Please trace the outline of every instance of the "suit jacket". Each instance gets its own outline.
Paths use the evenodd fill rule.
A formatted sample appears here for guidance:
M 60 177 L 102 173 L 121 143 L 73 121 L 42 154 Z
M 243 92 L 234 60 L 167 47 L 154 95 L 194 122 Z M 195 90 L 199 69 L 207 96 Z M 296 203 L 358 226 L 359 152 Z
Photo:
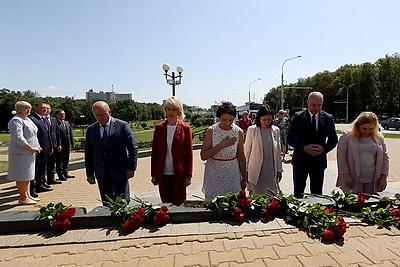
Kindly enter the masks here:
M 64 121 L 57 120 L 59 130 L 60 142 L 61 145 L 64 149 L 64 147 L 68 147 L 75 146 L 75 144 L 72 130 L 70 125 L 68 121 L 64 120 Z
M 35 113 L 32 115 L 28 117 L 34 122 L 38 129 L 37 136 L 40 145 L 42 149 L 43 149 L 41 153 L 47 153 L 51 152 L 54 146 L 53 147 L 52 139 L 50 135 L 50 131 L 46 130 L 41 116 Z
M 300 166 L 310 166 L 319 167 L 325 169 L 327 166 L 327 153 L 335 147 L 338 141 L 335 126 L 332 115 L 321 110 L 319 114 L 318 123 L 318 129 L 315 133 L 312 129 L 311 118 L 308 109 L 295 113 L 295 114 L 289 127 L 288 132 L 287 140 L 290 146 L 294 147 L 294 151 L 292 161 L 292 165 Z M 303 147 L 310 144 L 318 144 L 324 147 L 325 151 L 320 155 L 315 157 L 310 155 L 303 150 Z
M 257 184 L 259 177 L 264 156 L 263 153 L 263 148 L 261 132 L 261 128 L 254 125 L 248 128 L 247 131 L 244 147 L 244 151 L 246 159 L 246 164 L 248 172 L 248 178 L 249 182 L 253 184 Z M 273 158 L 274 166 L 274 177 L 276 177 L 277 172 L 282 172 L 282 161 L 281 152 L 280 135 L 280 131 L 278 127 L 272 125 L 272 131 L 271 131 L 273 143 L 273 154 L 268 156 Z
M 53 150 L 57 151 L 57 147 L 61 145 L 60 134 L 59 132 L 58 119 L 54 117 L 51 116 L 49 117 L 50 121 L 50 136 L 52 140 L 53 148 Z
M 98 122 L 96 122 L 87 128 L 85 146 L 85 158 L 86 176 L 94 176 L 99 180 L 103 180 L 104 168 L 106 168 L 110 172 L 113 178 L 119 180 L 126 179 L 125 174 L 127 170 L 136 170 L 138 153 L 138 147 L 132 131 L 127 122 L 111 117 L 110 124 L 105 142 L 101 139 L 100 132 L 100 126 Z
M 173 157 L 174 175 L 179 179 L 192 178 L 193 160 L 192 134 L 190 126 L 179 119 L 177 125 L 173 138 L 171 151 Z M 162 180 L 167 150 L 167 120 L 166 120 L 156 125 L 154 133 L 152 145 L 151 166 L 151 176 L 156 178 L 158 183 Z
M 337 149 L 337 157 L 338 171 L 337 186 L 341 187 L 345 191 L 351 190 L 354 192 L 358 192 L 358 186 L 360 175 L 360 169 L 359 148 L 358 139 L 351 136 L 348 132 L 343 132 L 342 136 L 340 137 Z M 385 143 L 383 138 L 373 138 L 378 148 L 376 157 L 374 182 L 375 181 L 374 189 L 377 193 L 377 182 L 380 176 L 383 175 L 388 176 L 389 170 L 389 159 L 388 154 Z M 345 184 L 344 178 L 344 174 L 350 174 L 353 179 L 353 188 L 348 188 Z

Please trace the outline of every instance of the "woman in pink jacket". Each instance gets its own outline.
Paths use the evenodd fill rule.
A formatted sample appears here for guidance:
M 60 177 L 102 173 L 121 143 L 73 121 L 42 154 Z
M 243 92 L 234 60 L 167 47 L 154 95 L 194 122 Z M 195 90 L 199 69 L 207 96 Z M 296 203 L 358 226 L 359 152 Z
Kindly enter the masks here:
M 351 190 L 356 193 L 368 193 L 370 194 L 383 191 L 386 187 L 389 168 L 389 158 L 383 136 L 378 130 L 378 118 L 373 112 L 362 112 L 352 124 L 351 128 L 348 132 L 344 132 L 340 138 L 337 149 L 338 176 L 337 181 L 337 185 L 345 191 Z

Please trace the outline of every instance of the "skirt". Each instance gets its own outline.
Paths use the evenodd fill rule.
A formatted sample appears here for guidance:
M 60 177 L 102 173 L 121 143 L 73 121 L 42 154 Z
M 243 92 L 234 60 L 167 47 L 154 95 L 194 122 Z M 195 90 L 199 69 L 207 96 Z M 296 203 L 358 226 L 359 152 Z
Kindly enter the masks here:
M 9 152 L 8 157 L 8 175 L 7 179 L 11 181 L 29 181 L 34 179 L 35 171 L 35 160 L 36 156 L 33 154 L 10 154 Z

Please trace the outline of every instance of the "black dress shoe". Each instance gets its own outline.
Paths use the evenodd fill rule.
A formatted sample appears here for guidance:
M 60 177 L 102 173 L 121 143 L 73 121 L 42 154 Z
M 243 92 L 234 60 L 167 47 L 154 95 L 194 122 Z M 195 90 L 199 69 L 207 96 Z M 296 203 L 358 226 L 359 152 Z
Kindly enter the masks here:
M 49 179 L 48 184 L 62 184 L 62 182 L 57 180 L 50 180 Z
M 67 181 L 67 178 L 63 175 L 58 175 L 58 180 L 63 181 Z
M 32 197 L 37 198 L 38 196 L 39 195 L 35 192 L 37 191 L 31 191 L 30 194 Z
M 53 189 L 52 188 L 40 187 L 36 189 L 37 194 L 38 193 L 45 192 L 53 191 Z
M 72 175 L 68 175 L 68 174 L 64 176 L 67 178 L 74 178 L 76 177 Z

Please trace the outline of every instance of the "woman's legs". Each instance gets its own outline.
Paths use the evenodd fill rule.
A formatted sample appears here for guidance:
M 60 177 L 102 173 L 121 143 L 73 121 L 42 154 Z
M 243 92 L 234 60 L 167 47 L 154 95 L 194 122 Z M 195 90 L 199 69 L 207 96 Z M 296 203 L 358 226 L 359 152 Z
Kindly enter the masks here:
M 28 201 L 30 200 L 29 195 L 29 181 L 16 181 L 16 185 L 20 196 L 20 200 L 24 201 Z

